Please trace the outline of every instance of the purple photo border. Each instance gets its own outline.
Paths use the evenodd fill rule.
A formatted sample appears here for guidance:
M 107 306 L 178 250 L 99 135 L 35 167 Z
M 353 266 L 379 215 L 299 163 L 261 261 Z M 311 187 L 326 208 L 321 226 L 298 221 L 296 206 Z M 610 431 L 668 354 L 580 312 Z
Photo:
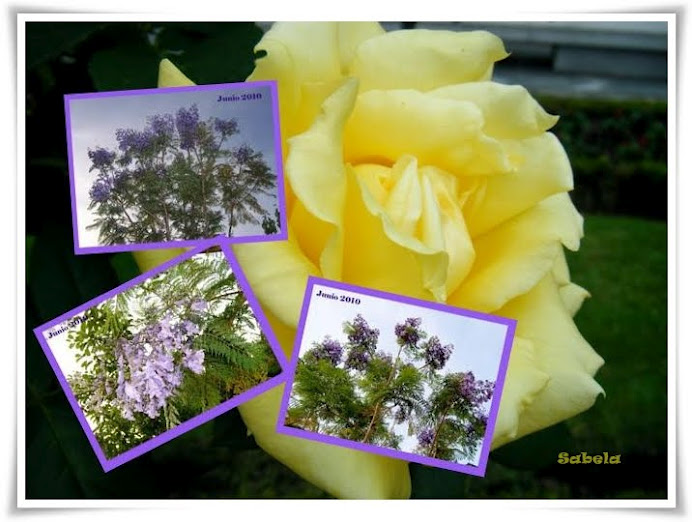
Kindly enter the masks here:
M 286 372 L 287 376 L 277 422 L 277 432 L 284 434 L 367 452 L 464 473 L 481 477 L 485 475 L 491 443 L 498 412 L 516 326 L 516 320 L 458 308 L 449 305 L 417 299 L 312 276 L 309 276 L 306 288 L 291 359 Z M 498 371 L 478 466 L 466 465 L 383 447 L 372 444 L 358 442 L 290 427 L 284 425 L 298 362 L 302 340 L 312 296 L 313 288 L 316 284 L 336 289 L 445 312 L 494 323 L 506 325 L 507 329 Z
M 221 236 L 230 243 L 239 243 L 278 241 L 288 239 L 288 231 L 282 147 L 280 128 L 280 119 L 277 82 L 273 80 L 267 81 L 245 82 L 143 89 L 74 94 L 64 95 L 64 107 L 66 126 L 70 188 L 72 211 L 72 223 L 75 255 L 105 253 L 183 247 L 195 247 L 201 244 L 215 244 L 216 238 L 207 238 L 196 240 L 178 240 L 163 242 L 139 243 L 116 245 L 85 247 L 80 246 L 77 207 L 76 188 L 74 167 L 70 105 L 70 100 L 145 95 L 155 95 L 173 92 L 186 92 L 211 91 L 260 87 L 269 87 L 272 98 L 273 131 L 275 166 L 277 181 L 277 204 L 280 215 L 280 233 L 237 237 Z
M 287 360 L 244 274 L 228 244 L 228 240 L 225 236 L 221 242 L 206 241 L 198 247 L 182 254 L 87 302 L 34 329 L 34 333 L 46 356 L 103 469 L 107 472 L 193 429 L 278 385 L 283 382 L 287 366 Z M 43 335 L 45 331 L 141 283 L 198 254 L 204 253 L 209 247 L 218 245 L 225 256 L 247 301 L 281 368 L 281 373 L 254 387 L 138 445 L 110 459 L 107 458 L 93 432 L 68 382 L 52 352 L 48 342 Z

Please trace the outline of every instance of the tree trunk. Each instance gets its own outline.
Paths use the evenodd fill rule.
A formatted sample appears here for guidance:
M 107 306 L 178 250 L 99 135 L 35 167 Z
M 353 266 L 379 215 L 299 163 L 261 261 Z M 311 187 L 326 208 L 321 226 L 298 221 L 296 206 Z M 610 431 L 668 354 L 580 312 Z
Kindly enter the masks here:
M 372 434 L 372 430 L 377 419 L 382 401 L 380 400 L 376 405 L 374 412 L 368 427 L 366 433 L 361 442 L 367 443 Z M 385 389 L 389 386 L 395 374 L 400 360 L 400 356 L 403 346 L 400 346 L 395 360 L 391 371 L 385 384 Z

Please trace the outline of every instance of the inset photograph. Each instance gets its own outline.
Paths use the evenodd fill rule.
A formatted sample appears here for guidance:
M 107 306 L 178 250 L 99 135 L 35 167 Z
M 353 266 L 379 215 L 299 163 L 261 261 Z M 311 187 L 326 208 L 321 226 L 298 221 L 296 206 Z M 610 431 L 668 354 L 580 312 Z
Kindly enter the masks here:
M 242 83 L 67 95 L 65 99 L 75 250 L 76 254 L 134 250 L 191 245 L 220 236 L 228 237 L 231 242 L 253 242 L 285 239 L 287 234 L 276 82 L 248 82 Z
M 311 277 L 307 289 L 277 429 L 283 433 L 480 476 L 484 475 L 516 322 L 512 320 Z
M 108 471 L 223 413 L 279 383 L 284 357 L 230 250 L 224 245 L 221 251 L 192 251 L 36 329 L 35 333 L 104 469 Z

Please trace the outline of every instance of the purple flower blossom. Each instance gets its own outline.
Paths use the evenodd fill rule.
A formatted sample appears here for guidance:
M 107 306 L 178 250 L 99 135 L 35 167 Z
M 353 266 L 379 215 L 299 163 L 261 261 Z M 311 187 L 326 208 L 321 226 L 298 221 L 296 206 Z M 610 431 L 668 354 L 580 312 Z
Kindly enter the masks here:
M 219 118 L 215 118 L 214 123 L 214 127 L 216 131 L 220 133 L 224 136 L 230 136 L 236 134 L 238 131 L 238 125 L 236 120 L 232 118 L 227 120 L 224 120 Z
M 181 108 L 176 112 L 175 123 L 180 139 L 180 147 L 184 150 L 188 150 L 194 147 L 199 124 L 199 113 L 196 105 L 192 105 L 189 109 Z
M 94 202 L 99 203 L 103 203 L 108 200 L 111 192 L 111 186 L 107 181 L 99 179 L 95 181 L 91 188 L 89 192 L 90 199 Z
M 334 366 L 338 365 L 341 359 L 343 348 L 338 341 L 327 337 L 320 343 L 316 343 L 310 353 L 318 360 L 329 360 Z
M 200 374 L 205 371 L 204 364 L 204 352 L 201 350 L 196 350 L 188 353 L 183 360 L 183 365 L 190 370 L 196 374 Z
M 493 381 L 485 380 L 477 380 L 471 371 L 461 375 L 462 376 L 459 382 L 459 394 L 474 408 L 479 406 L 488 401 L 492 398 L 495 384 Z
M 106 149 L 100 147 L 93 150 L 89 149 L 88 152 L 88 156 L 92 163 L 92 168 L 89 170 L 98 169 L 103 169 L 110 166 L 115 159 L 117 153 L 106 150 Z
M 163 115 L 155 115 L 147 118 L 147 122 L 153 134 L 161 138 L 168 138 L 172 136 L 175 128 L 175 123 L 172 115 L 168 114 Z
M 191 310 L 197 312 L 203 312 L 207 310 L 208 304 L 205 300 L 201 299 L 200 299 L 193 301 L 190 307 Z
M 421 446 L 425 447 L 429 447 L 433 444 L 435 437 L 435 431 L 431 428 L 425 428 L 418 434 L 418 442 Z
M 416 346 L 419 341 L 423 336 L 423 332 L 419 328 L 423 319 L 419 318 L 407 318 L 404 323 L 400 323 L 395 326 L 395 334 L 397 338 L 397 342 L 401 345 Z
M 347 336 L 350 344 L 362 347 L 370 351 L 375 351 L 379 337 L 379 330 L 375 328 L 371 328 L 365 319 L 359 313 L 348 326 Z
M 119 145 L 119 149 L 124 152 L 128 156 L 134 155 L 137 156 L 144 154 L 153 144 L 155 136 L 150 130 L 138 131 L 134 129 L 116 129 L 116 139 Z
M 361 371 L 365 369 L 371 360 L 372 356 L 368 351 L 361 347 L 356 346 L 350 348 L 347 354 L 346 360 L 344 364 L 347 369 L 351 369 Z
M 253 154 L 253 150 L 249 147 L 245 146 L 241 146 L 236 149 L 232 152 L 233 157 L 238 163 L 243 164 L 247 163 L 251 158 Z
M 204 372 L 204 351 L 192 348 L 192 336 L 198 332 L 198 326 L 190 321 L 176 321 L 169 313 L 156 323 L 148 326 L 134 335 L 132 339 L 121 339 L 117 347 L 118 380 L 116 390 L 117 403 L 124 418 L 133 420 L 136 412 L 145 414 L 151 418 L 156 418 L 166 403 L 177 391 L 183 380 L 183 370 L 187 369 L 198 374 Z
M 424 344 L 424 358 L 427 365 L 434 370 L 439 370 L 443 368 L 449 359 L 454 348 L 454 346 L 450 344 L 443 346 L 437 336 L 433 336 Z

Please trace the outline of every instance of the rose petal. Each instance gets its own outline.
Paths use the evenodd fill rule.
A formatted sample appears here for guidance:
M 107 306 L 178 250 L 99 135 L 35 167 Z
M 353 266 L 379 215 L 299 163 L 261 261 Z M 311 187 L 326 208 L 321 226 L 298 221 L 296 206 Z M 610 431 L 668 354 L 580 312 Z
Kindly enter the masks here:
M 256 59 L 254 72 L 247 79 L 248 81 L 267 80 L 277 80 L 281 115 L 281 127 L 283 140 L 306 130 L 322 103 L 342 79 L 342 62 L 348 61 L 354 50 L 362 41 L 383 31 L 377 23 L 307 23 L 275 23 L 255 47 L 255 52 L 263 51 L 267 53 L 264 57 Z
M 573 317 L 574 317 L 581 307 L 585 299 L 592 295 L 585 289 L 573 283 L 568 284 L 560 287 L 559 290 L 560 297 L 568 313 Z
M 512 299 L 530 290 L 552 269 L 563 244 L 573 250 L 578 249 L 580 239 L 583 235 L 583 218 L 578 214 L 566 192 L 547 198 L 532 208 L 475 239 L 476 259 L 469 275 L 449 299 L 449 304 L 465 308 L 486 312 L 494 311 Z
M 564 304 L 552 273 L 548 273 L 531 291 L 513 300 L 495 313 L 518 320 L 516 336 L 532 341 L 535 353 L 534 366 L 551 377 L 546 386 L 526 408 L 520 417 L 517 438 L 569 418 L 591 407 L 599 394 L 604 393 L 602 387 L 592 378 L 604 361 L 582 337 L 572 319 L 571 312 Z
M 382 206 L 370 192 L 364 180 L 369 177 L 368 172 L 372 166 L 362 165 L 354 168 L 347 168 L 348 182 L 348 191 L 344 220 L 344 251 L 358 253 L 344 257 L 343 274 L 342 281 L 349 283 L 424 299 L 435 300 L 429 288 L 444 288 L 446 274 L 447 256 L 446 252 L 436 252 L 427 247 L 417 238 L 400 234 Z
M 385 30 L 381 27 L 379 23 L 369 22 L 341 22 L 337 24 L 338 43 L 342 73 L 347 76 L 349 66 L 351 63 L 358 47 L 367 40 L 385 34 Z
M 524 87 L 516 85 L 507 85 L 489 82 L 475 82 L 445 86 L 430 92 L 431 96 L 473 103 L 481 110 L 484 118 L 484 132 L 493 137 L 504 139 L 519 139 L 539 135 L 554 126 L 559 118 L 547 113 L 529 93 Z
M 353 112 L 347 123 L 344 134 L 345 160 L 353 164 L 366 163 L 380 163 L 390 166 L 401 156 L 409 154 L 416 157 L 420 165 L 433 165 L 458 175 L 482 175 L 506 172 L 512 167 L 499 141 L 482 134 L 483 114 L 473 103 L 430 96 L 413 90 L 398 90 L 386 91 L 374 90 L 358 96 Z
M 161 87 L 186 86 L 195 85 L 195 83 L 184 75 L 169 59 L 164 59 L 159 63 L 158 86 Z
M 302 226 L 295 235 L 299 243 L 306 246 L 306 250 L 314 256 L 319 252 L 319 265 L 323 275 L 328 278 L 337 279 L 341 276 L 341 260 L 343 253 L 341 230 L 346 184 L 342 153 L 342 142 L 343 126 L 352 109 L 357 91 L 357 81 L 349 79 L 323 103 L 321 114 L 307 131 L 289 140 L 290 151 L 286 163 L 285 171 L 293 192 L 306 212 L 296 209 Z M 318 224 L 319 234 L 313 234 L 314 228 L 306 225 L 311 221 L 306 213 L 312 214 L 317 220 L 330 225 L 332 229 L 330 233 L 322 224 Z
M 484 31 L 458 32 L 417 29 L 413 30 L 392 31 L 367 40 L 358 47 L 349 70 L 350 75 L 360 78 L 362 92 L 374 89 L 413 89 L 424 91 L 447 85 L 480 80 L 488 78 L 492 70 L 493 63 L 508 56 L 500 39 L 496 36 Z
M 551 133 L 544 134 L 522 140 L 503 140 L 502 145 L 514 168 L 510 171 L 500 175 L 479 177 L 477 180 L 482 186 L 473 193 L 465 205 L 464 213 L 471 236 L 476 237 L 490 230 L 494 227 L 530 208 L 551 195 L 572 190 L 573 186 L 573 176 L 569 160 L 559 140 Z
M 495 448 L 515 438 L 518 431 L 520 417 L 525 409 L 539 392 L 544 389 L 549 380 L 549 376 L 537 366 L 536 356 L 532 341 L 516 336 L 512 348 L 504 386 L 502 393 L 500 407 L 493 435 L 492 447 Z

